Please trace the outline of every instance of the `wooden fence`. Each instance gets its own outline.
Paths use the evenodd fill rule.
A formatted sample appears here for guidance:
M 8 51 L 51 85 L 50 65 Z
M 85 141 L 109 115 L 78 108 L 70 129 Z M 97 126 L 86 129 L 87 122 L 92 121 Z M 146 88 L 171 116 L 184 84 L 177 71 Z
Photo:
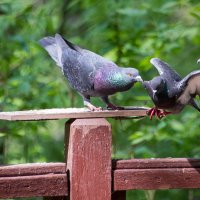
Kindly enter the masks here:
M 81 109 L 53 109 L 49 110 L 30 111 L 12 112 L 0 112 L 0 119 L 5 120 L 31 120 L 71 118 L 65 125 L 65 150 L 66 162 L 62 163 L 43 163 L 23 164 L 4 166 L 0 166 L 0 198 L 35 197 L 43 197 L 50 200 L 59 199 L 84 200 L 126 200 L 126 190 L 141 189 L 163 189 L 186 188 L 200 188 L 200 159 L 194 159 L 180 158 L 174 159 L 170 158 L 164 159 L 142 159 L 120 160 L 111 160 L 111 151 L 112 137 L 111 126 L 105 118 L 108 117 L 146 116 L 146 109 L 141 109 L 122 111 L 88 112 Z

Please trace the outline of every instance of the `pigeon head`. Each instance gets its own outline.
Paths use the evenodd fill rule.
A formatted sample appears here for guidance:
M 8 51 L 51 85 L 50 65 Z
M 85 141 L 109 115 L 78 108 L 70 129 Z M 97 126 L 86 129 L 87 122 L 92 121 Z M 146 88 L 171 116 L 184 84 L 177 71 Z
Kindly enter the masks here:
M 134 68 L 120 68 L 122 69 L 122 73 L 125 79 L 126 80 L 131 82 L 132 83 L 139 82 L 143 82 L 143 81 L 140 75 L 139 74 L 138 70 Z
M 153 90 L 154 90 L 156 94 L 159 94 L 163 92 L 164 90 L 165 92 L 166 87 L 166 83 L 160 76 L 158 77 L 153 78 L 150 82 L 151 85 Z
M 167 85 L 165 81 L 159 76 L 155 77 L 152 80 L 148 81 L 144 81 L 143 86 L 144 84 L 145 89 L 147 90 L 149 94 L 152 98 L 154 101 L 156 97 L 157 99 L 157 95 L 158 95 L 162 94 L 161 95 L 166 92 L 167 92 Z
M 142 79 L 140 75 L 139 74 L 138 70 L 137 70 L 133 68 L 125 68 L 119 67 L 115 68 L 109 67 L 98 71 L 95 76 L 94 87 L 97 90 L 102 92 L 102 91 L 107 94 L 113 94 L 116 92 L 121 91 L 125 91 L 131 88 L 134 84 L 134 83 L 139 81 L 142 82 Z
M 197 61 L 197 63 L 200 63 L 200 57 Z

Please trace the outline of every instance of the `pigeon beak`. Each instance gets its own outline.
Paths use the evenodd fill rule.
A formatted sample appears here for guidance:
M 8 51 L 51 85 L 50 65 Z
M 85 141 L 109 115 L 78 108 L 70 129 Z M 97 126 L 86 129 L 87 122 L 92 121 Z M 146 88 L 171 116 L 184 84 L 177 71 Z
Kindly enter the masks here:
M 143 82 L 143 81 L 141 77 L 142 76 L 136 76 L 134 79 L 139 82 Z
M 197 61 L 197 63 L 200 63 L 200 57 Z

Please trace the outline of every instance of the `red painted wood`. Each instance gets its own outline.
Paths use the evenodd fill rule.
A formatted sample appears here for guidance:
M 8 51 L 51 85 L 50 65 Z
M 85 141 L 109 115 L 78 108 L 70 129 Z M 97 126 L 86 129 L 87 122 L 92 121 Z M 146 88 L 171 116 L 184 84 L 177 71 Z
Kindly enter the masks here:
M 112 200 L 126 200 L 126 191 L 117 191 L 113 192 L 112 196 Z
M 76 120 L 74 119 L 69 119 L 65 124 L 65 134 L 64 138 L 65 136 L 64 141 L 65 139 L 64 144 L 64 157 L 66 165 L 67 166 L 68 151 L 69 147 L 69 143 L 70 129 L 71 124 Z
M 31 164 L 24 164 L 12 165 L 8 165 L 0 166 L 0 178 L 3 177 L 10 177 L 23 176 L 38 175 L 51 174 L 49 173 L 58 174 L 65 174 L 66 170 L 66 164 L 64 163 L 33 163 Z
M 200 159 L 182 158 L 163 158 L 159 159 L 139 159 L 121 160 L 117 160 L 113 161 L 113 169 L 141 169 L 158 168 L 189 168 L 193 167 L 196 168 L 200 168 Z
M 111 128 L 109 123 L 104 119 L 100 119 L 78 119 L 74 121 L 71 125 L 70 130 L 70 134 L 68 156 L 68 162 L 67 166 L 70 172 L 70 200 L 110 200 L 111 198 Z
M 161 169 L 157 168 L 159 169 L 127 169 L 115 170 L 114 173 L 114 189 L 115 191 L 120 190 L 143 189 L 164 189 L 185 188 L 200 188 L 200 168 L 171 168 Z
M 50 174 L 46 175 L 27 176 L 11 177 L 1 177 L 0 180 L 0 198 L 8 198 L 27 197 L 48 196 L 64 196 L 68 194 L 67 181 L 67 175 L 65 174 Z

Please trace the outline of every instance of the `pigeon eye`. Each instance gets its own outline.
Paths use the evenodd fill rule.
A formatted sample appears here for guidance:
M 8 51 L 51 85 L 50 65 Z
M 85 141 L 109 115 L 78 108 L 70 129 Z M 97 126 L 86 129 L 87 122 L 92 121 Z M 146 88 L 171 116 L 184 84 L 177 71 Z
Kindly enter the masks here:
M 127 75 L 131 77 L 133 75 L 131 73 L 127 73 Z

